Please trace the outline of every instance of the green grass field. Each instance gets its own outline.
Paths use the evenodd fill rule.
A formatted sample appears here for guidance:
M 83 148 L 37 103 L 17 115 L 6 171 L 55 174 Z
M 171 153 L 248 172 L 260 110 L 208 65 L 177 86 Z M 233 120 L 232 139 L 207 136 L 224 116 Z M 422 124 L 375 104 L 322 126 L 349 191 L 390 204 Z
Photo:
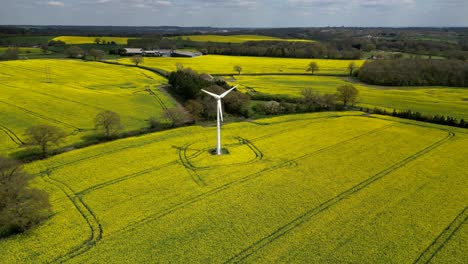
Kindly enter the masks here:
M 304 59 L 282 58 L 234 56 L 210 55 L 191 58 L 175 58 L 171 57 L 151 58 L 145 58 L 142 65 L 144 66 L 162 69 L 166 71 L 173 71 L 177 69 L 176 66 L 180 62 L 185 68 L 191 68 L 201 73 L 220 74 L 237 74 L 232 68 L 236 65 L 242 66 L 242 73 L 247 73 L 251 74 L 260 73 L 293 73 L 306 74 L 309 63 L 313 61 L 317 63 L 320 69 L 317 73 L 324 74 L 346 74 L 350 60 Z M 118 62 L 126 64 L 132 64 L 129 58 L 118 59 Z M 363 64 L 365 60 L 356 60 L 355 63 L 359 66 Z
M 199 42 L 207 42 L 230 43 L 243 43 L 249 41 L 278 41 L 299 42 L 314 42 L 314 41 L 302 39 L 283 39 L 274 37 L 258 35 L 232 35 L 228 36 L 220 35 L 190 35 L 188 36 L 181 36 L 181 38 L 185 40 L 189 40 Z M 177 36 L 172 38 L 178 38 Z
M 76 44 L 74 45 L 81 44 L 94 44 L 97 37 L 77 36 L 59 36 L 52 39 L 56 41 L 59 40 L 64 42 L 67 44 Z M 122 45 L 126 45 L 128 41 L 129 38 L 125 37 L 115 37 L 101 36 L 103 37 L 98 37 L 102 40 L 100 41 L 110 42 L 114 42 L 117 44 Z
M 244 92 L 256 92 L 271 95 L 278 95 L 292 97 L 300 97 L 301 90 L 306 87 L 311 88 L 321 93 L 335 93 L 338 86 L 346 84 L 351 84 L 358 88 L 360 93 L 358 105 L 372 108 L 376 107 L 390 109 L 405 110 L 409 109 L 429 115 L 441 114 L 468 120 L 468 89 L 464 88 L 442 87 L 387 87 L 369 86 L 359 83 L 351 83 L 345 79 L 339 77 L 317 76 L 240 76 L 226 77 L 224 78 L 232 84 L 240 84 L 239 89 Z
M 359 112 L 327 113 L 295 115 L 223 125 L 223 143 L 230 151 L 229 155 L 218 157 L 207 153 L 215 144 L 216 127 L 191 126 L 113 142 L 81 149 L 27 165 L 27 170 L 37 175 L 33 185 L 50 193 L 54 214 L 40 226 L 23 234 L 0 241 L 0 254 L 4 263 L 41 263 L 45 262 L 96 263 L 304 263 L 424 263 L 432 259 L 434 263 L 454 263 L 468 258 L 466 247 L 467 192 L 468 176 L 466 169 L 466 158 L 468 154 L 468 136 L 465 130 L 378 116 L 366 116 Z
M 167 95 L 159 90 L 159 86 L 168 82 L 163 78 L 151 72 L 136 68 L 118 66 L 92 62 L 86 62 L 75 60 L 24 60 L 18 61 L 0 62 L 0 154 L 10 153 L 19 150 L 18 146 L 24 138 L 24 131 L 30 126 L 40 124 L 48 124 L 60 127 L 69 134 L 65 144 L 80 143 L 83 137 L 94 133 L 94 118 L 97 113 L 104 110 L 111 110 L 120 114 L 125 131 L 137 130 L 147 126 L 146 121 L 150 116 L 160 117 L 163 112 L 163 107 L 170 107 L 175 105 L 174 101 Z M 151 88 L 153 95 L 146 91 L 146 87 Z

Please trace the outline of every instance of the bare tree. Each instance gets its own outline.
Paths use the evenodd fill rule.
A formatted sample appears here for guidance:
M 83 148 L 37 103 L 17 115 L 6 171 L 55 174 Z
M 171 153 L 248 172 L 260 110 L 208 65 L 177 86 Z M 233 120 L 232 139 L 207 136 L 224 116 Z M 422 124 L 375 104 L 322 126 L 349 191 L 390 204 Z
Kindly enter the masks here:
M 303 102 L 305 106 L 306 106 L 308 111 L 314 110 L 315 108 L 321 104 L 321 97 L 319 93 L 310 88 L 305 88 L 301 90 L 301 94 L 303 98 Z
M 135 64 L 137 66 L 141 63 L 143 63 L 144 59 L 141 55 L 135 55 L 130 58 L 131 62 Z
M 65 50 L 65 53 L 68 57 L 73 58 L 83 58 L 81 57 L 85 56 L 85 51 L 79 47 L 77 46 L 72 46 Z
M 42 156 L 46 158 L 49 148 L 53 145 L 58 146 L 67 135 L 59 128 L 54 126 L 48 125 L 37 125 L 29 128 L 26 131 L 27 140 L 26 141 L 28 145 L 34 146 L 38 146 L 41 150 Z
M 311 72 L 312 76 L 316 71 L 319 71 L 319 67 L 317 63 L 315 62 L 310 62 L 307 69 L 306 70 L 307 72 Z
M 234 71 L 238 72 L 238 75 L 240 75 L 242 70 L 242 67 L 238 65 L 235 65 L 233 68 Z
M 322 104 L 325 108 L 330 109 L 334 107 L 335 105 L 336 99 L 337 99 L 335 94 L 331 94 L 327 93 L 322 96 Z
M 167 119 L 171 122 L 171 127 L 176 127 L 181 125 L 188 121 L 188 113 L 184 110 L 181 108 L 176 107 L 174 108 L 170 108 L 165 111 L 164 116 Z
M 338 99 L 342 101 L 345 107 L 349 104 L 353 105 L 357 100 L 359 92 L 360 91 L 353 86 L 353 85 L 346 84 L 341 86 L 337 87 L 337 95 Z
M 49 49 L 49 45 L 47 44 L 41 44 L 40 47 L 43 53 L 47 53 Z
M 203 104 L 196 100 L 188 100 L 185 105 L 185 109 L 191 114 L 194 120 L 194 121 L 198 121 L 200 118 L 204 110 L 204 108 Z
M 97 114 L 94 121 L 96 129 L 98 130 L 102 130 L 103 131 L 106 138 L 109 138 L 116 135 L 122 128 L 120 116 L 116 113 L 112 111 L 108 110 L 106 110 Z
M 95 61 L 104 59 L 105 55 L 105 52 L 101 50 L 95 49 L 91 49 L 88 54 L 88 55 L 93 57 Z
M 350 62 L 348 66 L 349 75 L 352 76 L 354 72 L 357 68 L 357 67 L 354 61 L 352 62 Z
M 27 229 L 32 227 L 51 214 L 50 207 L 47 193 L 43 191 L 28 186 L 28 182 L 32 179 L 32 176 L 27 174 L 23 169 L 22 165 L 16 161 L 9 159 L 0 156 L 0 238 L 17 233 L 23 232 Z

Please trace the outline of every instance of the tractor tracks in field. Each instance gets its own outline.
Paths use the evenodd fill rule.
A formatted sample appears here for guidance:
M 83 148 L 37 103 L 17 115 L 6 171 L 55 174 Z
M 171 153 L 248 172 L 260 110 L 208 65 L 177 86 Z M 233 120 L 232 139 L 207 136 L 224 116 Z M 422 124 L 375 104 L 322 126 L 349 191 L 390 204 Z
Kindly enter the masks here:
M 101 189 L 106 187 L 123 181 L 141 176 L 170 166 L 177 164 L 179 162 L 176 160 L 169 162 L 153 167 L 123 176 L 98 184 L 76 193 L 76 195 L 81 196 L 83 196 L 87 194 L 96 190 Z
M 188 144 L 182 147 L 177 148 L 180 162 L 184 167 L 194 182 L 201 187 L 207 186 L 207 184 L 201 175 L 196 171 L 203 170 L 214 169 L 219 167 L 234 166 L 244 165 L 249 164 L 260 161 L 264 156 L 260 149 L 256 146 L 249 140 L 241 137 L 235 137 L 238 141 L 238 143 L 229 145 L 230 146 L 239 147 L 245 145 L 253 152 L 255 156 L 253 159 L 243 162 L 232 163 L 228 165 L 201 166 L 196 166 L 189 160 L 199 156 L 204 152 L 208 153 L 210 149 L 205 149 L 197 150 L 191 155 L 187 155 L 187 151 L 192 144 Z
M 455 219 L 438 235 L 435 239 L 418 257 L 414 262 L 414 264 L 425 264 L 430 262 L 435 256 L 455 234 L 461 227 L 461 226 L 467 222 L 468 218 L 468 207 L 465 207 L 463 211 L 459 213 Z
M 146 88 L 145 91 L 147 91 L 149 94 L 151 96 L 156 100 L 163 110 L 164 112 L 165 110 L 166 114 L 169 114 L 168 108 L 165 104 L 163 100 L 153 91 L 149 88 Z
M 58 124 L 74 129 L 74 131 L 80 131 L 84 130 L 73 125 L 56 119 L 37 113 L 25 108 L 0 100 L 0 104 L 1 103 L 5 104 L 11 107 L 17 108 L 24 112 L 28 114 L 39 118 L 45 120 Z
M 19 146 L 21 146 L 25 144 L 12 130 L 5 126 L 1 125 L 0 126 L 0 130 L 4 132 L 13 142 Z
M 101 224 L 99 220 L 91 209 L 87 204 L 83 202 L 82 198 L 78 195 L 66 184 L 58 180 L 51 177 L 49 171 L 47 171 L 42 174 L 42 178 L 48 183 L 58 188 L 64 193 L 74 206 L 86 223 L 89 228 L 90 232 L 88 238 L 79 245 L 71 249 L 66 253 L 53 259 L 50 263 L 62 263 L 86 252 L 94 246 L 98 242 L 102 239 L 103 230 Z
M 267 246 L 271 243 L 285 235 L 296 228 L 310 220 L 314 216 L 319 214 L 343 200 L 365 188 L 375 182 L 381 179 L 392 172 L 403 167 L 409 163 L 430 152 L 436 148 L 448 142 L 450 139 L 456 135 L 452 132 L 448 131 L 447 136 L 410 156 L 394 164 L 386 169 L 363 181 L 349 189 L 326 201 L 318 206 L 307 211 L 286 224 L 281 226 L 266 236 L 244 249 L 224 263 L 237 263 L 241 262 L 259 250 Z
M 137 228 L 142 225 L 152 222 L 186 207 L 206 199 L 214 195 L 222 192 L 230 188 L 244 183 L 248 181 L 259 177 L 266 173 L 277 170 L 281 168 L 297 166 L 297 161 L 316 155 L 338 146 L 342 146 L 343 144 L 351 142 L 357 139 L 362 138 L 386 129 L 394 125 L 393 123 L 388 125 L 372 130 L 362 134 L 339 142 L 325 147 L 312 152 L 293 159 L 284 161 L 272 166 L 250 174 L 238 179 L 212 189 L 189 199 L 176 204 L 173 206 L 157 213 L 148 216 L 140 220 L 130 224 L 126 227 L 115 233 L 109 235 L 111 236 L 123 232 L 129 232 Z

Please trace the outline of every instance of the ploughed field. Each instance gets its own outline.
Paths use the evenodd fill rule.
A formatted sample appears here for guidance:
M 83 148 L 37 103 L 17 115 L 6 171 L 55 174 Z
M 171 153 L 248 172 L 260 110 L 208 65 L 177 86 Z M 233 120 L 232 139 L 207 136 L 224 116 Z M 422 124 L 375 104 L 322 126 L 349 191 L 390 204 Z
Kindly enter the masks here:
M 119 114 L 125 131 L 137 130 L 147 126 L 146 120 L 152 116 L 159 118 L 166 107 L 175 106 L 174 100 L 160 90 L 160 86 L 167 83 L 166 79 L 146 70 L 94 62 L 86 62 L 75 60 L 30 60 L 26 61 L 14 61 L 0 62 L 0 154 L 11 153 L 19 150 L 24 140 L 24 131 L 32 125 L 46 124 L 60 127 L 69 135 L 66 139 L 65 145 L 80 142 L 84 136 L 95 134 L 94 127 L 94 118 L 96 114 L 104 110 L 110 110 Z
M 216 127 L 193 126 L 160 132 L 136 138 L 129 138 L 66 153 L 27 165 L 27 170 L 37 175 L 33 185 L 48 191 L 53 205 L 54 214 L 40 226 L 24 234 L 0 241 L 0 254 L 4 263 L 68 262 L 73 263 L 115 263 L 130 262 L 153 263 L 272 263 L 344 263 L 453 263 L 466 259 L 468 180 L 466 168 L 468 153 L 468 137 L 466 130 L 356 112 L 335 113 L 329 112 L 287 116 L 223 125 L 223 144 L 230 153 L 220 157 L 210 155 L 209 150 L 215 146 Z
M 229 43 L 242 43 L 250 41 L 277 41 L 298 42 L 315 42 L 311 40 L 299 39 L 285 39 L 268 36 L 258 35 L 229 35 L 225 36 L 221 35 L 189 35 L 187 36 L 179 36 L 185 40 L 189 40 L 197 42 L 206 42 Z M 173 37 L 174 40 L 179 37 Z
M 440 115 L 451 116 L 459 119 L 463 118 L 468 119 L 468 88 L 444 87 L 392 87 L 372 86 L 350 82 L 347 78 L 326 76 L 244 76 L 226 76 L 225 79 L 233 85 L 239 84 L 238 89 L 246 93 L 257 94 L 275 95 L 300 98 L 302 88 L 310 88 L 321 93 L 335 93 L 338 86 L 349 84 L 354 85 L 359 91 L 359 97 L 357 105 L 372 108 L 377 107 L 386 109 L 390 111 L 394 109 L 399 110 L 409 110 L 418 111 L 426 115 Z
M 311 59 L 282 58 L 260 57 L 236 56 L 210 55 L 206 55 L 193 58 L 159 57 L 160 58 L 144 58 L 143 66 L 161 69 L 169 72 L 177 70 L 177 64 L 181 64 L 186 68 L 191 68 L 199 73 L 220 74 L 238 74 L 233 68 L 237 65 L 242 67 L 242 73 L 247 74 L 269 74 L 267 73 L 284 74 L 290 73 L 297 74 L 307 74 L 306 70 L 310 62 L 316 62 L 320 69 L 316 74 L 337 74 L 346 75 L 348 72 L 347 66 L 353 61 L 359 66 L 363 64 L 365 60 L 343 60 Z M 132 64 L 129 58 L 123 58 L 116 61 L 126 64 Z

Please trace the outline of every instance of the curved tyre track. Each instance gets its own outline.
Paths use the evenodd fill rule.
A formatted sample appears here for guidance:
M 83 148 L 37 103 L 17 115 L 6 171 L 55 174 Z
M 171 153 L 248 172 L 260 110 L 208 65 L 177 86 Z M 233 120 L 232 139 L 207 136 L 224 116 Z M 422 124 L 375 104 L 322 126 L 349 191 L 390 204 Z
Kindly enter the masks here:
M 79 245 L 71 249 L 66 253 L 56 258 L 51 261 L 53 263 L 61 263 L 77 256 L 84 253 L 90 249 L 98 242 L 101 240 L 103 231 L 102 226 L 98 219 L 92 210 L 83 201 L 69 186 L 62 182 L 49 176 L 51 172 L 47 172 L 43 175 L 43 179 L 48 183 L 60 189 L 67 197 L 72 203 L 81 216 L 86 222 L 90 232 L 88 238 Z
M 225 184 L 198 195 L 190 199 L 181 202 L 171 207 L 130 224 L 119 232 L 108 235 L 112 236 L 121 232 L 129 232 L 135 229 L 139 226 L 149 223 L 191 205 L 217 194 L 230 188 L 261 176 L 265 173 L 273 171 L 285 167 L 293 166 L 294 163 L 302 159 L 316 155 L 333 148 L 353 141 L 370 135 L 386 129 L 394 125 L 391 124 L 375 129 L 354 137 L 333 144 L 301 156 L 294 159 L 281 162 L 276 165 L 266 168 L 254 173 L 245 176 L 237 180 Z
M 295 219 L 280 227 L 268 235 L 259 240 L 243 250 L 224 263 L 238 263 L 244 260 L 277 239 L 285 235 L 297 227 L 307 222 L 314 216 L 330 208 L 344 199 L 361 190 L 373 183 L 381 179 L 385 176 L 426 154 L 450 140 L 455 134 L 452 132 L 448 132 L 447 136 L 412 155 L 398 162 L 384 170 L 361 182 L 353 187 L 330 199 L 316 207 L 309 210 Z
M 52 118 L 45 116 L 41 114 L 37 113 L 25 108 L 3 101 L 0 100 L 0 103 L 2 103 L 12 107 L 17 108 L 26 113 L 33 116 L 58 124 L 62 125 L 79 131 L 83 129 L 81 129 L 75 126 L 65 122 Z
M 457 216 L 436 238 L 419 256 L 414 263 L 416 264 L 429 263 L 433 258 L 445 245 L 461 227 L 465 223 L 467 222 L 468 218 L 468 207 L 465 207 L 463 211 L 459 214 Z
M 2 125 L 0 125 L 0 130 L 4 132 L 13 142 L 19 146 L 25 145 L 24 144 L 24 142 L 11 130 L 7 127 Z

